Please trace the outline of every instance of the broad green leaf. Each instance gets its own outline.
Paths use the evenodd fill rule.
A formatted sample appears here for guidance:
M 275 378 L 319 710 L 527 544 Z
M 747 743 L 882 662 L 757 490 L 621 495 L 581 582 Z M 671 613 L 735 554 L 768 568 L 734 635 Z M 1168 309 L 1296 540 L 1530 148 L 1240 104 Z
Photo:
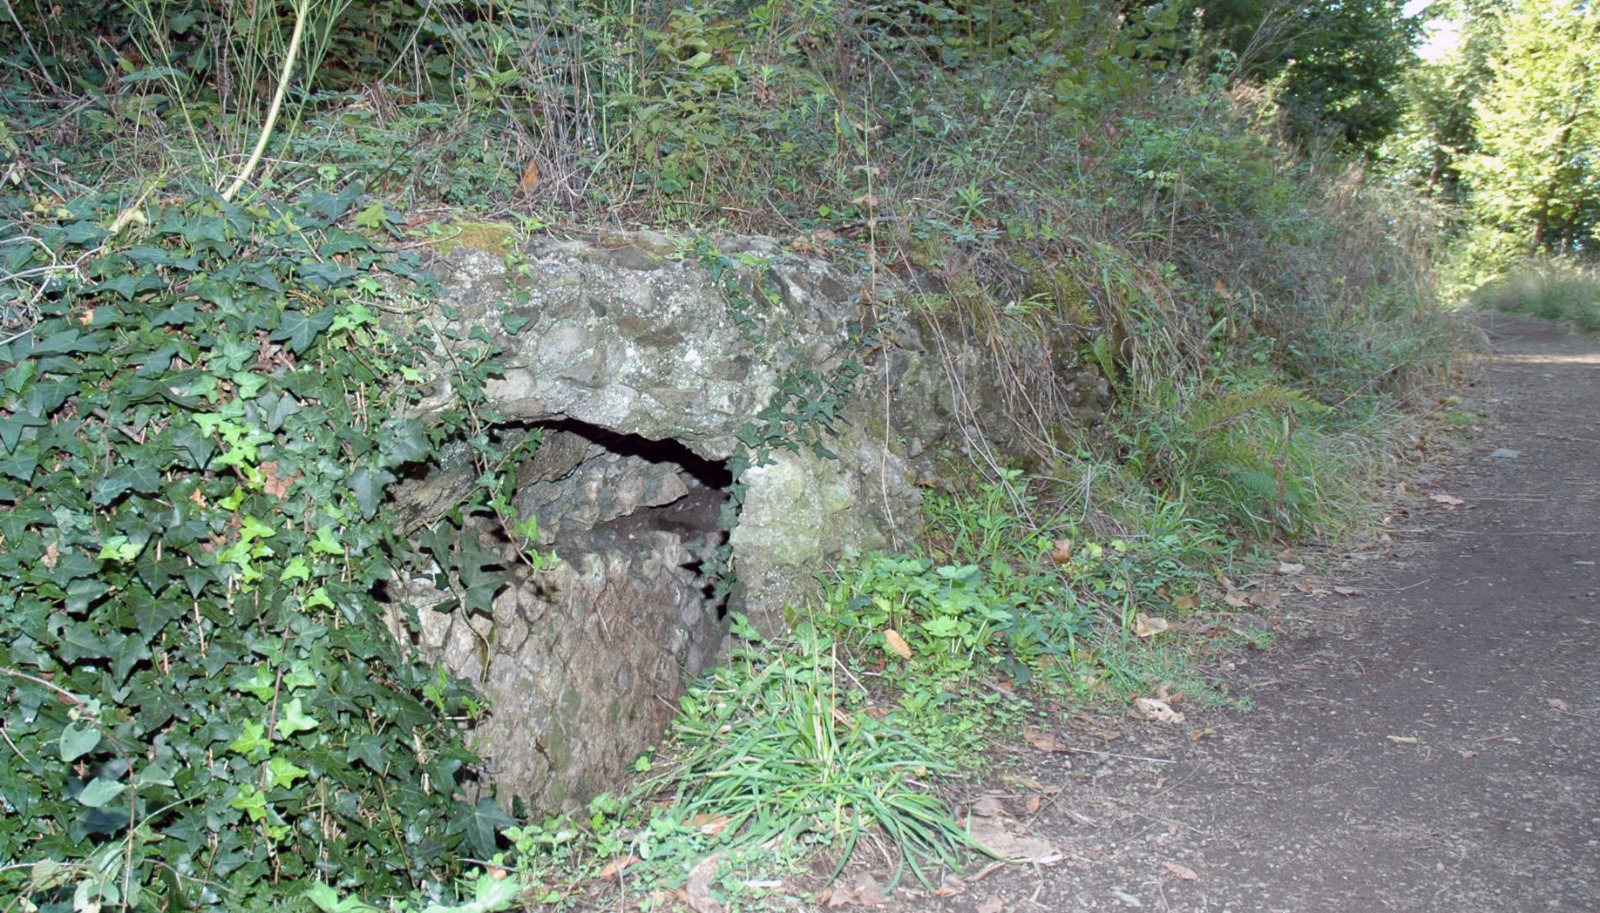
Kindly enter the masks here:
M 0 459 L 0 474 L 26 483 L 30 481 L 38 465 L 37 457 L 32 453 L 20 450 Z
M 120 796 L 127 788 L 125 784 L 100 778 L 95 778 L 88 783 L 76 797 L 77 801 L 86 807 L 95 809 L 100 808 Z
M 127 536 L 118 534 L 109 537 L 103 542 L 101 550 L 97 557 L 102 561 L 128 562 L 133 560 L 138 554 L 142 546 L 129 541 Z
M 70 763 L 92 751 L 100 743 L 102 736 L 101 730 L 95 725 L 80 720 L 70 723 L 64 728 L 60 737 L 60 757 L 63 762 Z
M 300 732 L 314 730 L 320 725 L 318 720 L 311 717 L 304 712 L 301 698 L 295 698 L 282 708 L 280 717 L 276 725 L 277 734 L 283 738 L 289 738 Z
M 360 738 L 352 738 L 348 745 L 346 755 L 347 762 L 353 762 L 358 760 L 364 763 L 375 773 L 383 773 L 387 767 L 384 756 L 382 739 L 374 734 Z
M 506 312 L 501 315 L 500 320 L 502 326 L 509 335 L 516 336 L 532 322 L 532 318 L 515 312 Z
M 295 354 L 304 353 L 322 332 L 328 328 L 335 314 L 331 308 L 324 308 L 309 314 L 299 310 L 289 310 L 284 313 L 278 328 L 270 336 L 270 340 L 283 342 Z
M 281 756 L 270 758 L 267 764 L 267 788 L 292 788 L 296 781 L 309 775 L 309 771 L 294 764 Z
M 309 580 L 311 576 L 311 565 L 303 556 L 293 556 L 279 576 L 280 581 L 287 583 L 296 580 Z
M 383 230 L 388 220 L 388 215 L 382 201 L 374 201 L 362 210 L 355 218 L 356 225 L 363 228 L 376 231 Z
M 517 822 L 499 807 L 493 799 L 482 798 L 474 806 L 462 802 L 456 804 L 452 810 L 448 832 L 464 834 L 466 842 L 472 853 L 483 859 L 489 858 L 496 850 L 496 829 L 516 826 Z
M 496 873 L 484 872 L 476 879 L 474 887 L 474 900 L 479 911 L 503 911 L 518 905 L 518 900 L 528 886 L 517 877 L 506 877 L 502 871 L 497 878 Z
M 386 470 L 376 470 L 361 466 L 349 475 L 349 484 L 357 500 L 357 504 L 363 519 L 370 519 L 375 515 L 382 500 L 384 490 L 388 485 L 396 480 L 396 476 Z
M 265 795 L 252 784 L 244 784 L 239 787 L 237 794 L 229 801 L 229 806 L 243 811 L 251 821 L 259 823 L 267 818 L 267 805 Z
M 267 728 L 257 721 L 246 719 L 237 735 L 227 746 L 230 751 L 245 756 L 246 760 L 260 761 L 272 752 L 272 740 L 267 739 Z
M 330 524 L 318 527 L 314 539 L 308 544 L 311 550 L 319 554 L 340 556 L 346 553 L 343 545 L 338 541 L 334 526 Z

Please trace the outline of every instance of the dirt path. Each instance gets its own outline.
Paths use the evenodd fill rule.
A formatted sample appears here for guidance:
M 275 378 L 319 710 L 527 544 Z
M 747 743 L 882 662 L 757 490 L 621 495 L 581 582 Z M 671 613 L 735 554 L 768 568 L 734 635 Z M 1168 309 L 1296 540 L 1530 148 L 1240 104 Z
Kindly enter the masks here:
M 1302 632 L 1248 663 L 1237 683 L 1254 697 L 1254 712 L 1192 711 L 1184 724 L 1118 723 L 1128 735 L 1103 742 L 1060 721 L 1058 730 L 1078 751 L 1041 756 L 1020 745 L 991 781 L 998 807 L 1014 815 L 1009 825 L 1062 851 L 1055 865 L 996 871 L 944 898 L 896 892 L 888 906 L 896 911 L 1055 911 L 1148 910 L 1312 913 L 1600 911 L 1600 557 L 1600 342 L 1570 338 L 1545 325 L 1497 317 L 1486 326 L 1496 349 L 1481 393 L 1496 416 L 1476 452 L 1418 485 L 1386 544 L 1346 559 L 1322 581 L 1359 592 L 1291 599 L 1285 617 Z

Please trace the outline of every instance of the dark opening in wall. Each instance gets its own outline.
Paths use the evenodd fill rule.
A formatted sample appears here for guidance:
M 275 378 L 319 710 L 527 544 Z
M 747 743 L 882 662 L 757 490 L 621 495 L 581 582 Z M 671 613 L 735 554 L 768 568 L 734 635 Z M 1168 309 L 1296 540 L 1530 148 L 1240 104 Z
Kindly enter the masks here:
M 515 504 L 523 516 L 539 517 L 542 545 L 569 562 L 586 555 L 677 548 L 683 551 L 679 565 L 691 573 L 702 599 L 715 600 L 718 620 L 727 612 L 717 578 L 726 564 L 726 541 L 734 517 L 728 516 L 732 476 L 725 464 L 703 458 L 676 440 L 651 440 L 570 419 L 536 424 L 542 440 L 536 452 L 519 468 Z

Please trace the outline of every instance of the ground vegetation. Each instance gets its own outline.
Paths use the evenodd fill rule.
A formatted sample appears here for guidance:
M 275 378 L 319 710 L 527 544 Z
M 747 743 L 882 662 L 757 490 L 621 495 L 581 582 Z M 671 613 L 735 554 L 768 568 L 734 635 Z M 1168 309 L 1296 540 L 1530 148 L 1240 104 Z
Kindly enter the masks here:
M 1405 431 L 1402 407 L 1435 404 L 1457 334 L 1431 295 L 1432 210 L 1366 179 L 1362 155 L 1393 122 L 1388 94 L 1413 28 L 1392 4 L 1326 5 L 1285 34 L 1299 43 L 1243 67 L 1273 11 L 1194 23 L 1179 6 L 1057 2 L 523 2 L 320 0 L 110 4 L 5 4 L 0 91 L 0 309 L 0 633 L 7 743 L 0 779 L 0 882 L 23 909 L 253 908 L 312 902 L 324 909 L 498 909 L 529 901 L 580 903 L 601 885 L 644 901 L 672 891 L 751 906 L 761 899 L 741 870 L 803 871 L 807 854 L 877 848 L 919 880 L 983 851 L 938 791 L 1048 701 L 1239 701 L 1202 670 L 1210 639 L 1179 637 L 1186 619 L 1250 604 L 1232 567 L 1255 547 L 1334 537 L 1362 520 L 1364 481 L 1383 472 Z M 463 211 L 500 244 L 522 232 L 649 225 L 703 233 L 761 231 L 929 290 L 904 302 L 911 320 L 987 341 L 1021 411 L 1035 416 L 1026 453 L 952 452 L 948 489 L 929 496 L 929 540 L 824 571 L 826 598 L 796 610 L 793 638 L 771 642 L 742 627 L 729 665 L 692 689 L 668 748 L 639 760 L 640 783 L 575 817 L 515 820 L 475 791 L 457 722 L 482 710 L 468 687 L 395 648 L 376 596 L 414 568 L 433 566 L 464 612 L 483 609 L 498 587 L 495 560 L 445 528 L 416 548 L 383 525 L 383 490 L 450 433 L 469 439 L 482 481 L 448 522 L 489 521 L 518 543 L 537 533 L 509 507 L 506 468 L 535 441 L 503 439 L 472 393 L 495 370 L 489 341 L 412 318 L 432 289 L 423 263 L 395 252 L 454 244 Z M 1036 380 L 1056 357 L 1095 366 L 1116 403 L 1094 428 L 1058 404 Z M 426 429 L 404 415 L 441 370 L 466 394 L 460 413 Z M 1078 327 L 1063 353 L 1042 344 L 1046 317 Z M 1351 66 L 1375 41 L 1382 68 Z

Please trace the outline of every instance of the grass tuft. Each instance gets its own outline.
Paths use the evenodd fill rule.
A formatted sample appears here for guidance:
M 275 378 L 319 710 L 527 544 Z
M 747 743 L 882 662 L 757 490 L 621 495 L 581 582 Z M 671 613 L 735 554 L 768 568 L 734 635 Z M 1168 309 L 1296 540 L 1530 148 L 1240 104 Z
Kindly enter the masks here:
M 1507 275 L 1484 285 L 1471 294 L 1470 301 L 1475 308 L 1566 322 L 1585 333 L 1600 333 L 1600 270 L 1555 257 L 1527 260 Z
M 926 886 L 943 867 L 958 868 L 961 852 L 976 846 L 945 803 L 921 779 L 948 768 L 905 731 L 856 709 L 865 695 L 840 681 L 845 674 L 833 639 L 803 624 L 786 647 L 747 643 L 727 666 L 714 672 L 686 696 L 673 736 L 682 750 L 668 770 L 645 783 L 644 792 L 671 791 L 676 797 L 665 816 L 717 829 L 729 850 L 769 847 L 800 849 L 839 846 L 836 878 L 862 839 L 877 834 L 900 854 L 891 886 L 909 869 Z

